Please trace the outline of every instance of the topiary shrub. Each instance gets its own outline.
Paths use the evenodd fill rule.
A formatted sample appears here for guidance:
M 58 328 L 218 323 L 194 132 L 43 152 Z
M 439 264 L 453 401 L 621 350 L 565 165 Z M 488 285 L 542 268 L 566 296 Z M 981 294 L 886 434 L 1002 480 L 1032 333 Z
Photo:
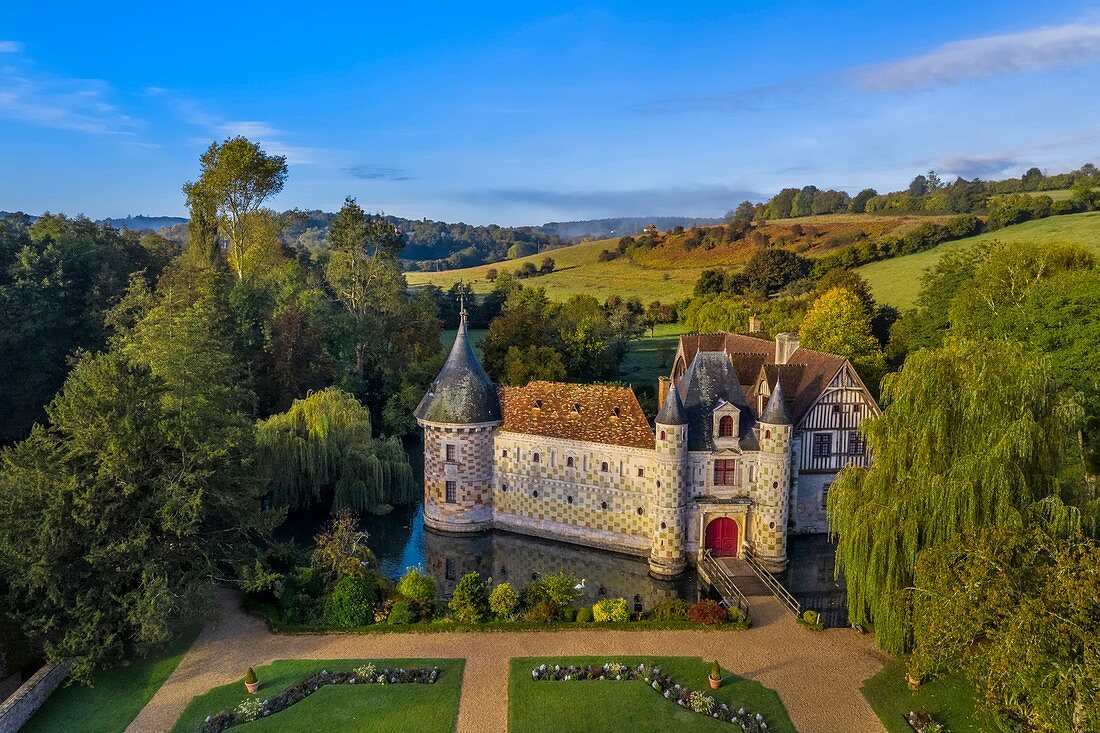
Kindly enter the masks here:
M 593 615 L 591 610 L 587 607 L 582 607 L 577 610 L 577 614 L 575 620 L 576 623 L 587 623 L 593 621 Z
M 471 572 L 462 577 L 456 587 L 449 605 L 450 611 L 458 621 L 466 623 L 477 623 L 486 619 L 490 613 L 488 592 L 485 584 L 481 579 L 480 574 L 476 572 Z
M 522 619 L 529 623 L 549 623 L 555 621 L 557 610 L 549 601 L 542 601 L 527 609 Z
M 347 575 L 337 582 L 332 592 L 326 600 L 324 607 L 324 619 L 327 624 L 338 627 L 346 628 L 371 624 L 374 619 L 374 607 L 377 600 L 374 585 L 363 578 Z
M 520 594 L 508 582 L 502 582 L 493 588 L 489 596 L 489 607 L 499 620 L 510 620 L 515 616 L 520 600 Z
M 594 622 L 625 622 L 630 620 L 629 612 L 626 600 L 623 598 L 605 598 L 594 605 L 592 609 Z
M 708 599 L 693 603 L 689 609 L 688 616 L 691 621 L 701 624 L 708 625 L 723 623 L 728 620 L 729 615 L 725 608 L 716 602 Z
M 681 599 L 670 599 L 658 603 L 652 610 L 650 614 L 650 619 L 658 621 L 680 621 L 687 620 L 690 606 L 687 602 Z
M 259 680 L 253 668 L 249 667 L 246 672 L 244 679 L 246 684 L 254 684 Z
M 386 619 L 386 624 L 395 625 L 410 624 L 415 621 L 414 615 L 411 609 L 408 601 L 400 600 L 394 603 Z

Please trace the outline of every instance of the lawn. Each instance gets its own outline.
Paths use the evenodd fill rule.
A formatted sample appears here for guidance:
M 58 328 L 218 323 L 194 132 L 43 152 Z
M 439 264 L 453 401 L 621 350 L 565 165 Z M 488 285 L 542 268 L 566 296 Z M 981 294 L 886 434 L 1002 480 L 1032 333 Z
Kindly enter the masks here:
M 22 729 L 23 733 L 48 733 L 74 730 L 74 721 L 78 721 L 81 733 L 119 733 L 125 729 L 168 678 L 182 659 L 197 634 L 196 630 L 186 634 L 163 650 L 128 666 L 121 666 L 95 674 L 92 687 L 80 684 L 73 684 L 57 689 Z
M 1100 211 L 1079 214 L 1050 217 L 1017 225 L 977 236 L 945 243 L 927 251 L 865 265 L 856 270 L 869 281 L 875 300 L 905 310 L 914 306 L 920 286 L 920 278 L 924 271 L 935 264 L 945 253 L 960 250 L 980 242 L 999 241 L 1008 243 L 1023 241 L 1073 243 L 1086 245 L 1100 257 Z
M 243 732 L 291 732 L 310 733 L 324 731 L 415 731 L 419 733 L 451 733 L 456 725 L 464 659 L 393 659 L 377 660 L 347 659 L 343 660 L 279 660 L 255 670 L 262 684 L 257 696 L 261 698 L 275 694 L 319 670 L 351 670 L 370 661 L 379 669 L 387 667 L 440 667 L 442 672 L 436 684 L 350 685 L 328 685 L 283 712 L 234 728 Z M 208 715 L 233 709 L 249 695 L 244 691 L 243 679 L 215 688 L 193 699 L 173 728 L 173 733 L 190 733 Z
M 688 331 L 682 324 L 663 324 L 656 327 L 652 335 L 647 331 L 645 335 L 632 341 L 629 349 L 620 367 L 620 378 L 634 386 L 648 385 L 656 389 L 658 377 L 667 375 L 671 372 L 672 362 L 678 346 L 679 335 Z
M 672 730 L 684 733 L 708 732 L 729 733 L 731 725 L 682 708 L 659 695 L 642 681 L 533 681 L 529 671 L 540 664 L 601 664 L 611 659 L 629 664 L 652 663 L 687 689 L 706 691 L 720 701 L 765 715 L 769 730 L 778 733 L 796 733 L 776 692 L 755 682 L 726 673 L 726 680 L 718 691 L 710 691 L 708 683 L 709 662 L 693 657 L 572 657 L 563 659 L 521 658 L 511 660 L 509 683 L 509 733 L 590 733 L 594 730 L 627 730 L 633 733 L 662 733 Z
M 905 681 L 906 659 L 896 659 L 879 673 L 865 682 L 861 689 L 866 699 L 890 733 L 913 733 L 902 716 L 909 711 L 921 711 L 930 713 L 953 733 L 981 733 L 996 729 L 992 722 L 975 708 L 974 695 L 969 683 L 961 677 L 955 675 L 923 684 L 915 691 L 909 690 Z

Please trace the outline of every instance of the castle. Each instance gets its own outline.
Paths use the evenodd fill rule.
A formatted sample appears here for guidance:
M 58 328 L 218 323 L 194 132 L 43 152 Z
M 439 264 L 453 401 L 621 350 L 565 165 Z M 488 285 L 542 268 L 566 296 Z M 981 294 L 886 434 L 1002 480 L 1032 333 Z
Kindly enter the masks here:
M 651 426 L 631 388 L 534 381 L 523 387 L 496 387 L 484 371 L 469 342 L 464 310 L 457 336 L 446 363 L 415 412 L 424 433 L 424 519 L 426 527 L 445 532 L 471 533 L 495 528 L 646 557 L 653 576 L 675 578 L 706 549 L 717 556 L 741 554 L 748 548 L 763 565 L 777 572 L 787 567 L 787 534 L 827 532 L 825 510 L 828 488 L 844 464 L 866 465 L 870 459 L 858 430 L 860 421 L 881 411 L 849 362 L 842 357 L 800 348 L 797 334 L 779 333 L 774 340 L 731 333 L 681 335 L 670 377 L 660 379 L 660 410 Z

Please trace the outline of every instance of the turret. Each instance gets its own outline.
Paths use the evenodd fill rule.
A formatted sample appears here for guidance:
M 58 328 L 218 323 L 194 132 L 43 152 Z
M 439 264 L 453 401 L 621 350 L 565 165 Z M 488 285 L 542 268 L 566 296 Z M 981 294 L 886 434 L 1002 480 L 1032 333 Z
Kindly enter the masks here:
M 776 385 L 758 421 L 758 440 L 760 447 L 760 465 L 759 478 L 753 490 L 753 551 L 758 560 L 773 572 L 783 571 L 787 564 L 787 552 L 786 548 L 793 425 L 781 383 L 777 380 Z
M 435 529 L 454 532 L 472 532 L 489 529 L 492 519 L 493 443 L 496 429 L 503 417 L 497 390 L 478 360 L 469 341 L 465 308 L 463 303 L 458 332 L 452 349 L 443 367 L 417 408 L 415 415 L 424 432 L 424 524 Z
M 688 456 L 687 413 L 674 384 L 670 384 L 656 419 L 656 470 L 651 489 L 650 515 L 653 521 L 651 550 L 649 564 L 651 573 L 659 577 L 671 578 L 680 575 L 685 568 L 687 460 Z

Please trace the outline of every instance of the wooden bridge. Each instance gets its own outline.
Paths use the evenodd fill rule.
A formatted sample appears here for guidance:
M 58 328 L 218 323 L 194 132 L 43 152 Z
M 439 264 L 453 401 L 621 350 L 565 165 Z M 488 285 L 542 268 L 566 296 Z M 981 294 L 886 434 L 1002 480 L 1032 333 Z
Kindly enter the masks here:
M 742 612 L 747 614 L 749 610 L 749 598 L 773 595 L 781 601 L 785 607 L 797 616 L 801 615 L 801 605 L 773 575 L 759 563 L 749 550 L 745 549 L 740 557 L 736 556 L 715 557 L 710 550 L 705 550 L 700 558 L 697 569 L 699 576 L 722 596 L 724 605 L 730 608 L 739 608 Z

